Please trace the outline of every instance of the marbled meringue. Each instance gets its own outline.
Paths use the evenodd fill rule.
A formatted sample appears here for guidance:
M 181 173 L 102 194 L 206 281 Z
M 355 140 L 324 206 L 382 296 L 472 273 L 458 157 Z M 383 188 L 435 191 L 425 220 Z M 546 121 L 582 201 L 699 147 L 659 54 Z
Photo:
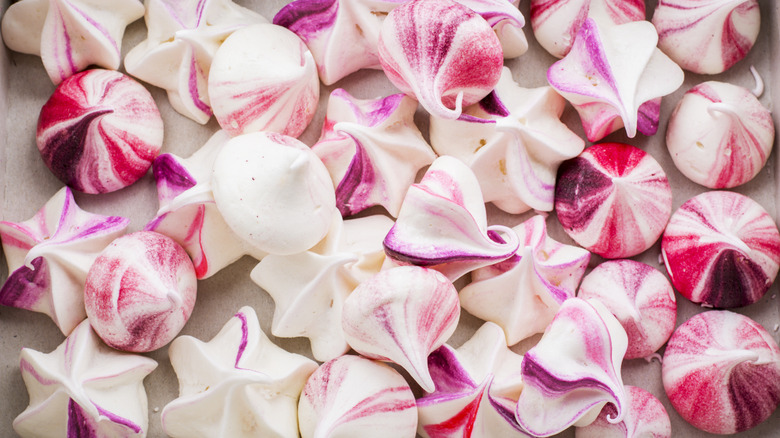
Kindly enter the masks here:
M 746 316 L 727 311 L 708 311 L 696 315 L 678 327 L 669 341 L 664 354 L 662 369 L 663 386 L 672 405 L 682 418 L 701 430 L 717 434 L 732 434 L 750 429 L 770 417 L 780 402 L 780 348 L 772 336 L 760 325 Z
M 383 241 L 388 258 L 398 264 L 410 264 L 437 269 L 453 281 L 472 270 L 508 259 L 514 255 L 519 245 L 518 236 L 510 229 L 501 225 L 488 226 L 486 211 L 478 181 L 473 172 L 463 163 L 454 157 L 443 156 L 436 159 L 426 172 L 420 183 L 411 186 L 404 200 L 396 222 Z
M 312 149 L 327 167 L 336 188 L 336 200 L 338 209 L 345 218 L 372 206 L 381 205 L 393 216 L 397 216 L 403 199 L 421 168 L 432 163 L 436 156 L 415 124 L 413 118 L 418 105 L 415 100 L 403 94 L 397 94 L 375 99 L 356 99 L 343 89 L 332 90 L 328 103 L 328 109 L 321 136 Z
M 13 422 L 13 429 L 22 437 L 102 436 L 109 437 L 146 437 L 148 422 L 147 397 L 142 380 L 157 367 L 155 360 L 143 356 L 119 352 L 106 346 L 93 331 L 89 323 L 85 319 L 53 352 L 46 354 L 27 348 L 21 349 L 20 368 L 29 396 L 29 405 Z
M 549 436 L 562 431 L 570 426 L 585 426 L 593 422 L 606 404 L 612 405 L 617 413 L 608 419 L 612 422 L 621 422 L 625 414 L 626 396 L 621 375 L 621 365 L 627 345 L 627 336 L 619 323 L 600 302 L 573 298 L 564 302 L 540 341 L 524 355 L 522 367 L 522 376 L 524 387 L 518 399 L 516 410 L 516 420 L 525 431 L 534 436 Z
M 383 23 L 378 42 L 378 53 L 382 68 L 391 82 L 403 92 L 416 98 L 429 113 L 438 117 L 455 119 L 460 116 L 463 107 L 476 103 L 492 91 L 500 77 L 503 61 L 503 54 L 500 42 L 489 24 L 475 12 L 450 0 L 412 0 L 392 10 Z
M 148 31 L 148 38 L 132 49 L 125 58 L 125 68 L 129 74 L 143 81 L 166 90 L 171 104 L 177 112 L 204 125 L 212 116 L 207 89 L 207 81 L 212 60 L 221 43 L 234 31 L 248 25 L 268 22 L 262 16 L 229 0 L 147 0 L 145 20 Z
M 130 221 L 123 217 L 97 215 L 81 210 L 76 204 L 70 189 L 66 187 L 60 190 L 29 220 L 19 223 L 0 221 L 0 236 L 10 275 L 0 291 L 0 304 L 48 314 L 66 336 L 86 317 L 84 305 L 83 290 L 88 270 L 101 251 L 116 238 L 124 233 Z
M 542 87 L 531 89 L 522 88 L 513 80 L 510 68 L 504 67 L 501 77 L 492 95 L 493 101 L 486 100 L 464 109 L 464 115 L 473 117 L 454 120 L 430 117 L 430 133 L 431 145 L 438 154 L 455 156 L 468 165 L 479 180 L 485 202 L 490 202 L 506 212 L 517 214 L 533 209 L 539 211 L 552 211 L 556 174 L 560 162 L 577 156 L 584 148 L 586 143 L 560 120 L 566 101 L 550 87 Z M 485 120 L 495 120 L 495 123 L 485 123 Z
M 208 78 L 208 93 L 214 115 L 221 127 L 233 136 L 260 131 L 271 131 L 294 137 L 300 136 L 314 117 L 319 99 L 319 82 L 314 59 L 305 44 L 292 32 L 283 27 L 270 24 L 254 24 L 235 31 L 222 43 L 213 58 Z
M 474 316 L 495 323 L 504 330 L 507 345 L 513 345 L 528 337 L 544 331 L 566 299 L 573 298 L 578 285 L 584 274 L 590 259 L 590 253 L 585 249 L 561 243 L 549 237 L 544 216 L 537 215 L 513 228 L 522 243 L 514 256 L 503 262 L 477 269 L 471 273 L 471 282 L 464 287 L 459 294 L 462 307 Z
M 616 423 L 609 420 L 617 415 L 614 406 L 608 405 L 604 407 L 596 420 L 588 426 L 575 428 L 575 438 L 672 438 L 672 429 L 670 419 L 662 403 L 650 393 L 640 387 L 625 385 L 626 395 L 625 415 L 622 422 Z
M 507 348 L 503 331 L 495 324 L 487 322 L 477 330 L 469 340 L 457 349 L 444 345 L 432 353 L 428 359 L 429 369 L 436 387 L 435 391 L 417 400 L 419 419 L 418 433 L 424 437 L 462 437 L 466 438 L 515 437 L 525 437 L 514 418 L 514 406 L 523 386 L 520 373 L 522 357 Z
M 358 356 L 345 355 L 324 363 L 312 374 L 302 392 L 298 408 L 300 429 L 302 438 L 336 437 L 341 436 L 349 437 L 368 436 L 375 438 L 413 438 L 418 422 L 414 396 L 407 382 L 399 373 L 387 365 Z
M 497 36 L 502 48 L 503 54 L 505 59 L 517 58 L 528 50 L 528 43 L 522 29 L 525 25 L 525 19 L 518 9 L 519 0 L 456 0 L 457 3 L 467 7 L 484 18 L 493 29 Z
M 301 355 L 290 353 L 272 343 L 261 329 L 255 311 L 249 306 L 240 309 L 209 342 L 204 342 L 189 336 L 182 336 L 174 340 L 169 349 L 170 360 L 179 380 L 179 396 L 164 407 L 161 416 L 162 425 L 166 434 L 173 437 L 298 437 L 297 408 L 298 400 L 307 379 L 318 368 L 315 362 Z
M 661 97 L 670 94 L 682 85 L 684 77 L 683 70 L 655 46 L 659 38 L 651 23 L 644 21 L 632 22 L 615 26 L 602 26 L 589 17 L 580 29 L 569 54 L 549 68 L 547 76 L 550 85 L 572 104 L 579 113 L 588 141 L 595 142 L 624 126 L 627 136 L 634 138 L 637 131 L 647 135 L 655 135 L 659 122 Z
M 428 366 L 427 358 L 429 354 L 444 344 L 455 331 L 460 315 L 460 307 L 456 289 L 444 275 L 431 269 L 412 266 L 401 266 L 382 271 L 361 283 L 343 303 L 342 325 L 347 342 L 355 351 L 369 358 L 394 362 L 404 368 L 425 391 L 432 392 L 435 388 Z
M 360 283 L 380 271 L 385 259 L 382 240 L 392 225 L 392 220 L 382 215 L 377 215 L 345 220 L 336 213 L 330 229 L 324 239 L 308 251 L 290 255 L 267 255 L 252 271 L 249 277 L 274 299 L 275 305 L 272 332 L 275 336 L 284 337 L 304 336 L 310 338 L 313 357 L 321 361 L 327 361 L 347 352 L 349 348 L 342 329 L 342 309 L 344 301 Z
M 716 74 L 724 71 L 746 56 L 757 39 L 761 20 L 758 0 L 659 0 L 651 21 L 659 33 L 659 47 L 684 69 L 701 74 Z
M 88 0 L 24 0 L 9 6 L 2 19 L 2 40 L 12 50 L 28 54 L 39 55 L 50 79 L 55 85 L 93 64 L 107 69 L 116 70 L 121 66 L 121 45 L 126 26 L 144 16 L 144 6 L 139 0 L 115 0 L 108 9 L 102 3 Z

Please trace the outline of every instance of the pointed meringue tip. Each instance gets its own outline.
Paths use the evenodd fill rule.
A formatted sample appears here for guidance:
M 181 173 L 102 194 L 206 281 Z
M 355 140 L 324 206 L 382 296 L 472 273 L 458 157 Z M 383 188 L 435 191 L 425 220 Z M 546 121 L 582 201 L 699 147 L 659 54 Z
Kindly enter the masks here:
M 752 94 L 758 98 L 763 94 L 764 90 L 764 82 L 762 78 L 754 66 L 750 65 L 750 71 L 753 76 L 755 82 L 755 86 L 751 91 Z
M 159 217 L 177 210 L 188 205 L 202 203 L 213 202 L 214 200 L 211 184 L 209 183 L 205 183 L 203 184 L 198 184 L 176 196 L 171 202 L 166 205 L 160 207 L 156 216 Z
M 721 102 L 717 102 L 710 104 L 707 108 L 707 112 L 714 118 L 718 118 L 719 114 L 723 114 L 731 117 L 736 120 L 740 120 L 740 116 L 735 106 L 727 103 Z
M 171 304 L 172 309 L 176 309 L 182 306 L 182 299 L 180 295 L 177 290 L 171 289 L 167 291 L 167 298 L 168 300 Z
M 308 168 L 309 158 L 306 154 L 301 154 L 290 164 L 289 169 L 294 172 L 304 171 Z

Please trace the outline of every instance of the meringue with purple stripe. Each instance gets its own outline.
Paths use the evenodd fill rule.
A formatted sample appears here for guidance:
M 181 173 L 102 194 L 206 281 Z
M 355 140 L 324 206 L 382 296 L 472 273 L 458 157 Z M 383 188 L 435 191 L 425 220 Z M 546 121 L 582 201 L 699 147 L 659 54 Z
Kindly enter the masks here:
M 617 411 L 611 404 L 604 407 L 596 420 L 588 426 L 575 428 L 575 438 L 672 438 L 672 428 L 670 419 L 664 405 L 653 395 L 640 387 L 625 385 L 626 395 L 625 415 L 622 422 L 616 423 L 612 422 L 608 419 L 617 416 Z

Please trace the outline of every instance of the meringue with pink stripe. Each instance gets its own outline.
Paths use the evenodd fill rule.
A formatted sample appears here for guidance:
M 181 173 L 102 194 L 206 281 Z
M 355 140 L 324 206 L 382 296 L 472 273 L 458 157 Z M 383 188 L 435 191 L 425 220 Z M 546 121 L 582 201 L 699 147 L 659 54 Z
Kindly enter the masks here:
M 612 404 L 604 407 L 596 420 L 588 426 L 576 428 L 575 433 L 575 438 L 672 438 L 672 428 L 669 416 L 663 404 L 653 395 L 640 387 L 625 385 L 626 395 L 625 415 L 622 422 L 613 423 L 609 418 L 615 418 L 617 412 Z

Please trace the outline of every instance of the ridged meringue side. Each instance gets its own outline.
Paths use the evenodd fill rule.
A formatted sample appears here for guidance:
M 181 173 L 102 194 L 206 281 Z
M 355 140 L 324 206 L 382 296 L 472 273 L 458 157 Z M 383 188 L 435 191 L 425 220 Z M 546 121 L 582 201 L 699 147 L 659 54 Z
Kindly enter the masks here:
M 625 388 L 627 396 L 623 421 L 616 423 L 610 422 L 609 418 L 614 418 L 617 413 L 613 405 L 606 405 L 594 422 L 587 426 L 575 428 L 575 438 L 672 438 L 672 428 L 669 416 L 662 403 L 650 393 L 639 387 L 626 385 Z

